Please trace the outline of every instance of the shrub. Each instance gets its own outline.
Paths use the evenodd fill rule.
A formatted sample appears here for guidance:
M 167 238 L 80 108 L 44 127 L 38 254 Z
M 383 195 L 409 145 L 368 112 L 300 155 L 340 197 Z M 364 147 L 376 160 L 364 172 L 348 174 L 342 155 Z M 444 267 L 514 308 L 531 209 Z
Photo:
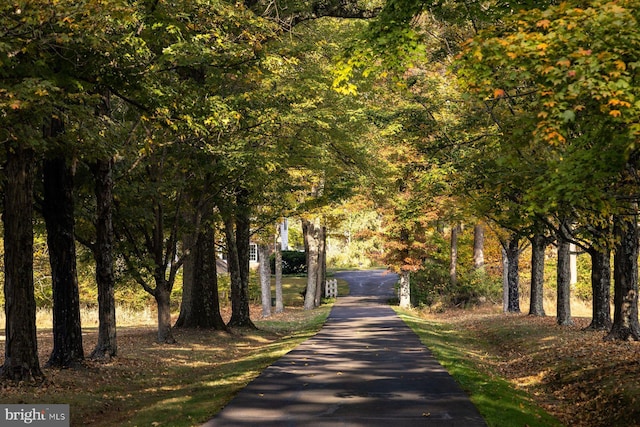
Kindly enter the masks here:
M 288 275 L 306 274 L 306 256 L 304 252 L 294 251 L 286 250 L 288 251 L 282 251 L 282 270 L 283 274 Z M 271 272 L 275 271 L 275 257 L 273 254 L 270 258 Z
M 459 266 L 458 271 L 457 283 L 453 285 L 450 280 L 448 263 L 432 259 L 426 261 L 422 270 L 412 275 L 411 284 L 411 294 L 413 306 L 444 307 L 451 306 L 464 307 L 478 304 L 485 300 L 498 301 L 501 297 L 502 287 L 500 278 L 492 277 L 484 272 L 472 270 L 466 271 Z

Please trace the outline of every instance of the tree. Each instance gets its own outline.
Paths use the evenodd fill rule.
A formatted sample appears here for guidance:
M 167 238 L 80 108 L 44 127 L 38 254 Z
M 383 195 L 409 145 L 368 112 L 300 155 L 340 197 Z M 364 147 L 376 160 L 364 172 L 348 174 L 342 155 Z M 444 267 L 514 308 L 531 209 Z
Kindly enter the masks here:
M 70 144 L 61 156 L 66 159 L 74 157 L 70 152 L 85 154 L 86 147 L 77 141 L 86 142 L 80 123 L 91 129 L 95 121 L 96 98 L 93 93 L 99 72 L 109 68 L 105 59 L 114 48 L 113 40 L 121 40 L 122 35 L 128 33 L 135 19 L 128 4 L 115 0 L 109 2 L 109 7 L 93 2 L 80 2 L 62 1 L 46 5 L 39 0 L 29 0 L 18 5 L 7 3 L 1 6 L 0 56 L 3 66 L 0 71 L 0 85 L 3 139 L 9 152 L 32 154 L 7 157 L 7 163 L 19 160 L 31 162 L 40 158 L 55 145 L 55 138 L 44 138 L 43 129 L 53 130 L 52 122 L 64 126 L 65 138 Z M 30 371 L 35 360 L 21 350 L 26 359 L 19 361 L 19 356 L 11 347 L 21 345 L 19 341 L 7 340 L 7 353 L 13 354 L 12 364 L 22 365 L 21 372 Z M 58 345 L 55 351 L 72 352 L 71 359 L 78 357 L 81 335 L 77 332 L 78 326 L 74 326 L 67 338 L 73 336 L 73 344 L 64 349 Z M 20 252 L 26 243 L 26 234 L 33 234 L 25 228 L 25 237 L 5 239 L 7 253 Z M 24 215 L 30 221 L 32 212 L 16 200 L 7 202 L 5 209 L 22 209 L 8 214 L 8 218 Z M 69 230 L 65 230 L 65 253 L 52 254 L 54 264 L 62 257 L 70 261 Z M 30 311 L 30 286 L 24 282 L 23 289 L 27 291 L 20 296 L 25 300 L 11 302 L 23 305 Z M 57 307 L 67 313 L 77 312 L 73 298 L 57 300 L 57 305 L 70 303 L 70 307 Z M 10 191 L 5 193 L 5 199 L 16 196 L 29 201 L 33 196 Z M 26 316 L 19 321 L 25 323 L 24 328 L 32 329 Z M 33 169 L 17 166 L 16 170 L 33 173 Z M 19 255 L 26 263 L 33 261 L 23 253 Z M 56 266 L 57 281 L 64 272 Z M 8 323 L 16 321 L 13 311 L 8 318 Z M 31 186 L 17 186 L 25 191 L 33 191 Z M 11 294 L 14 283 L 10 281 L 7 292 Z M 24 280 L 28 280 L 28 270 L 23 270 Z M 14 176 L 7 176 L 12 188 Z M 56 321 L 66 323 L 57 314 Z M 66 214 L 73 211 L 68 207 L 64 207 Z M 62 330 L 58 324 L 58 339 Z M 33 337 L 32 347 L 37 346 Z M 6 255 L 13 260 L 14 255 Z
M 571 288 L 570 277 L 570 243 L 564 236 L 568 234 L 567 232 L 559 232 L 557 239 L 557 323 L 560 325 L 571 325 L 573 322 L 571 318 L 570 293 Z M 569 227 L 566 221 L 562 221 L 560 227 L 565 230 Z
M 282 313 L 284 310 L 283 296 L 282 279 L 283 268 L 282 267 L 282 248 L 280 238 L 281 240 L 281 223 L 276 226 L 276 235 L 274 247 L 275 257 L 274 263 L 275 267 L 274 276 L 275 274 L 275 313 Z
M 271 275 L 269 257 L 269 245 L 262 243 L 258 245 L 259 273 L 260 279 L 262 311 L 262 317 L 266 318 L 271 316 L 271 308 L 272 304 L 271 299 Z
M 640 340 L 640 325 L 638 319 L 638 233 L 636 213 L 626 216 L 615 216 L 614 221 L 614 228 L 615 234 L 620 240 L 614 255 L 614 317 L 611 330 L 605 338 L 607 340 L 621 340 L 625 341 L 631 338 L 636 341 Z
M 95 244 L 90 245 L 96 265 L 96 282 L 98 289 L 99 322 L 98 331 L 98 339 L 95 347 L 90 356 L 91 359 L 102 360 L 109 360 L 117 355 L 117 345 L 115 303 L 114 291 L 115 287 L 114 262 L 113 197 L 113 160 L 97 160 L 93 167 L 95 180 L 94 188 L 96 200 L 96 216 L 95 220 L 96 238 Z
M 211 199 L 206 197 L 203 202 L 198 204 L 195 209 L 195 229 L 192 236 L 182 242 L 188 253 L 183 264 L 183 294 L 179 317 L 174 326 L 188 328 L 210 328 L 218 330 L 227 330 L 226 326 L 220 312 L 220 306 L 217 275 L 215 233 L 216 226 Z
M 54 347 L 47 364 L 51 366 L 64 367 L 74 366 L 84 359 L 80 313 L 75 244 L 75 223 L 73 189 L 73 168 L 64 157 L 55 156 L 45 160 L 43 165 L 44 185 L 43 215 L 45 219 L 52 276 L 53 300 L 53 329 Z
M 7 161 L 5 167 L 6 179 L 9 184 L 4 190 L 4 207 L 3 218 L 5 235 L 4 240 L 5 244 L 4 251 L 5 279 L 4 287 L 6 324 L 5 359 L 0 371 L 0 378 L 18 381 L 41 380 L 43 375 L 40 369 L 37 347 L 35 316 L 36 308 L 34 295 L 33 272 L 33 196 L 34 174 L 33 170 L 34 150 L 7 142 L 5 144 Z
M 474 227 L 473 254 L 473 263 L 474 269 L 484 271 L 484 262 L 485 264 L 484 255 L 484 225 L 482 222 L 478 222 Z
M 303 233 L 307 258 L 307 284 L 305 292 L 304 305 L 304 309 L 309 310 L 318 307 L 321 301 L 320 297 L 322 290 L 324 273 L 325 265 L 323 262 L 324 258 L 323 254 L 324 228 L 318 215 L 310 219 L 303 219 L 302 222 Z
M 506 287 L 505 294 L 507 298 L 505 302 L 503 302 L 504 311 L 511 313 L 520 313 L 519 294 L 519 259 L 521 251 L 519 244 L 520 244 L 520 236 L 516 233 L 512 233 L 507 242 L 503 243 L 503 255 L 506 261 L 507 270 L 503 273 L 506 279 Z
M 544 290 L 543 292 L 544 280 L 545 251 L 550 239 L 541 233 L 536 233 L 530 238 L 531 246 L 531 278 L 529 315 L 536 316 L 545 316 L 544 303 Z
M 633 22 L 637 22 L 637 2 L 606 2 L 594 1 L 587 4 L 567 2 L 541 10 L 523 11 L 504 21 L 502 25 L 487 29 L 469 44 L 465 55 L 473 62 L 475 87 L 487 98 L 511 99 L 518 95 L 525 80 L 532 89 L 530 112 L 526 120 L 534 124 L 533 145 L 555 153 L 555 159 L 550 165 L 551 176 L 542 174 L 534 194 L 544 194 L 547 200 L 564 200 L 574 207 L 586 207 L 588 212 L 595 212 L 601 218 L 609 218 L 618 213 L 628 211 L 628 199 L 636 200 L 637 188 L 626 176 L 625 171 L 636 167 L 635 143 L 639 127 L 634 103 L 628 100 L 636 99 L 637 75 L 634 59 L 639 35 Z M 634 279 L 633 270 L 618 275 L 619 280 Z M 624 251 L 619 245 L 617 250 Z

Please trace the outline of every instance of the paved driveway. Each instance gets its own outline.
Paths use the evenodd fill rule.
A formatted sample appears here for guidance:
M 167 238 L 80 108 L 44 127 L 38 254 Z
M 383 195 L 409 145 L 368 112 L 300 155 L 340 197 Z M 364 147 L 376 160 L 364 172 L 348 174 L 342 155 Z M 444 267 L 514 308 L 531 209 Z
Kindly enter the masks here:
M 485 426 L 484 421 L 466 395 L 412 332 L 385 302 L 394 294 L 393 288 L 398 276 L 381 270 L 354 272 L 341 272 L 336 275 L 350 282 L 351 294 L 347 297 L 339 297 L 325 325 L 316 336 L 308 340 L 270 366 L 244 389 L 214 418 L 208 422 L 205 426 L 399 426 Z

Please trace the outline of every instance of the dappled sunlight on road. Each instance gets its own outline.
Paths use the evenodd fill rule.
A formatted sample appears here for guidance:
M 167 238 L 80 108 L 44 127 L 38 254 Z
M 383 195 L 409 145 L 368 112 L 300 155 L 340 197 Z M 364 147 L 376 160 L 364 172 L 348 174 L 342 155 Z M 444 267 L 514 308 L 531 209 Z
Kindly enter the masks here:
M 314 425 L 387 426 L 423 424 L 427 419 L 430 425 L 484 426 L 484 422 L 466 396 L 440 364 L 431 355 L 428 349 L 421 345 L 417 337 L 386 303 L 393 290 L 396 279 L 382 270 L 367 276 L 366 272 L 351 272 L 344 278 L 350 281 L 352 296 L 339 298 L 322 330 L 268 368 L 246 388 L 215 418 L 207 426 L 270 425 Z

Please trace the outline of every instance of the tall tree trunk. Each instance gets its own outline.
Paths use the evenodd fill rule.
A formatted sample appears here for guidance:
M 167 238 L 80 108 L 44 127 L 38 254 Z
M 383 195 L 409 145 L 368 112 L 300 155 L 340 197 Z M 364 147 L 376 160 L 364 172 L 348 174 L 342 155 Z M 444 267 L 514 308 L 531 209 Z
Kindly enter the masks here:
M 0 369 L 0 378 L 18 381 L 42 380 L 44 377 L 40 368 L 37 347 L 36 326 L 35 317 L 36 307 L 34 295 L 33 268 L 33 223 L 34 153 L 32 149 L 5 143 L 6 155 L 5 174 L 7 181 L 4 191 L 4 265 L 5 269 L 4 286 L 6 324 L 5 335 L 5 356 L 4 363 Z
M 474 227 L 473 254 L 473 261 L 474 269 L 479 270 L 484 270 L 484 266 L 485 262 L 484 257 L 484 223 L 478 222 Z
M 53 349 L 47 364 L 48 366 L 63 367 L 72 367 L 83 361 L 84 357 L 80 316 L 79 295 L 76 262 L 73 185 L 73 171 L 62 156 L 49 159 L 45 159 L 43 167 L 44 191 L 43 214 L 46 226 L 52 279 L 53 301 Z
M 531 261 L 531 277 L 530 300 L 529 315 L 534 316 L 545 316 L 544 305 L 544 271 L 545 251 L 547 244 L 547 240 L 545 236 L 541 234 L 535 234 L 531 239 L 532 248 Z
M 194 313 L 195 310 L 194 305 L 194 273 L 198 247 L 197 246 L 198 236 L 200 234 L 202 225 L 202 214 L 203 210 L 194 199 L 189 197 L 189 204 L 195 209 L 184 209 L 185 220 L 190 223 L 191 228 L 182 235 L 182 244 L 185 255 L 184 262 L 182 268 L 182 292 L 179 315 L 173 327 L 198 327 L 198 322 Z
M 508 287 L 507 285 L 508 293 L 507 313 L 520 313 L 519 296 L 519 257 L 520 253 L 519 242 L 519 238 L 517 235 L 513 235 L 506 246 L 506 257 L 508 262 L 507 277 Z
M 266 318 L 271 316 L 271 275 L 269 259 L 269 246 L 265 244 L 258 244 L 259 271 L 261 290 L 262 313 L 262 317 Z
M 182 293 L 179 316 L 173 327 L 190 327 L 194 314 L 194 300 L 193 296 L 194 292 L 194 268 L 197 247 L 196 246 L 198 231 L 190 233 L 185 233 L 182 238 L 183 247 L 188 249 L 188 253 L 185 257 L 182 269 Z M 199 222 L 199 218 L 193 218 L 194 223 Z M 193 216 L 198 217 L 198 215 Z
M 94 180 L 94 192 L 96 199 L 96 218 L 95 222 L 96 234 L 96 242 L 91 248 L 96 266 L 95 276 L 98 294 L 98 337 L 96 345 L 89 357 L 93 360 L 109 361 L 117 355 L 116 311 L 115 304 L 115 293 L 114 242 L 115 238 L 113 224 L 113 158 L 104 158 L 96 161 L 92 168 Z M 102 98 L 102 102 L 98 104 L 96 115 L 110 118 L 112 113 L 110 90 L 105 89 Z
M 187 322 L 186 326 L 193 327 L 212 328 L 218 330 L 228 330 L 220 313 L 220 305 L 217 276 L 217 272 L 215 238 L 215 226 L 213 222 L 212 209 L 208 209 L 204 216 L 196 244 L 192 294 L 193 308 L 193 321 Z
M 278 235 L 282 232 L 279 224 L 276 228 L 275 251 L 275 260 L 274 264 L 275 270 L 275 299 L 276 297 L 275 312 L 278 313 L 282 313 L 284 310 L 283 294 L 282 281 L 282 250 L 281 243 L 278 238 Z
M 560 226 L 564 228 L 564 232 L 559 233 L 557 237 L 557 320 L 557 324 L 562 325 L 572 325 L 570 301 L 571 276 L 570 265 L 570 244 L 563 236 L 569 232 L 567 225 L 563 223 Z
M 402 308 L 411 308 L 410 287 L 410 271 L 406 270 L 402 270 L 400 274 L 399 302 L 399 306 Z
M 309 310 L 318 306 L 317 293 L 318 277 L 321 268 L 320 263 L 320 226 L 318 217 L 310 221 L 303 218 L 303 231 L 305 246 L 307 249 L 307 283 L 304 300 L 304 309 Z
M 176 342 L 172 332 L 171 321 L 170 300 L 171 290 L 169 285 L 165 279 L 157 277 L 154 295 L 157 307 L 157 318 L 158 324 L 157 343 L 174 344 Z
M 501 249 L 502 261 L 502 296 L 503 302 L 502 309 L 503 313 L 508 313 L 509 299 L 509 281 L 508 277 L 509 269 L 509 261 L 506 249 L 504 245 Z
M 231 296 L 232 314 L 227 326 L 234 327 L 255 327 L 250 318 L 248 287 L 248 277 L 245 282 L 242 276 L 247 276 L 243 271 L 240 258 L 239 251 L 240 246 L 237 241 L 237 235 L 243 233 L 237 233 L 234 227 L 234 221 L 232 216 L 228 216 L 224 219 L 225 227 L 225 236 L 227 245 L 228 261 L 228 267 L 231 279 Z
M 316 279 L 316 291 L 315 300 L 316 307 L 320 305 L 322 299 L 326 294 L 325 284 L 326 282 L 326 227 L 322 226 L 319 228 L 318 251 L 318 269 Z
M 96 204 L 96 242 L 92 249 L 96 267 L 96 282 L 98 290 L 98 312 L 99 320 L 97 344 L 90 356 L 91 359 L 100 360 L 109 360 L 117 355 L 116 319 L 114 290 L 115 284 L 113 253 L 114 240 L 113 217 L 113 162 L 110 158 L 96 161 L 94 169 Z
M 219 330 L 228 330 L 220 313 L 220 306 L 217 277 L 215 238 L 215 227 L 213 223 L 212 205 L 201 207 L 202 215 L 197 215 L 201 218 L 198 222 L 197 235 L 193 242 L 190 256 L 192 261 L 188 280 L 191 284 L 185 289 L 188 294 L 185 299 L 184 290 L 180 316 L 176 323 L 176 327 L 197 328 L 209 328 Z M 188 264 L 184 263 L 183 268 Z
M 592 330 L 604 330 L 608 331 L 612 326 L 610 305 L 611 268 L 610 267 L 610 253 L 609 249 L 604 249 L 598 250 L 593 248 L 589 251 L 592 261 L 591 281 L 593 298 L 592 301 L 592 319 L 591 324 L 586 328 Z
M 457 285 L 457 271 L 458 249 L 458 236 L 461 230 L 461 225 L 457 224 L 451 228 L 450 245 L 450 266 L 449 266 L 450 284 L 454 289 Z
M 614 258 L 614 318 L 611 330 L 605 338 L 607 340 L 640 340 L 640 326 L 638 318 L 638 236 L 637 215 L 625 217 L 619 216 L 614 216 L 614 232 L 617 238 L 617 243 Z

